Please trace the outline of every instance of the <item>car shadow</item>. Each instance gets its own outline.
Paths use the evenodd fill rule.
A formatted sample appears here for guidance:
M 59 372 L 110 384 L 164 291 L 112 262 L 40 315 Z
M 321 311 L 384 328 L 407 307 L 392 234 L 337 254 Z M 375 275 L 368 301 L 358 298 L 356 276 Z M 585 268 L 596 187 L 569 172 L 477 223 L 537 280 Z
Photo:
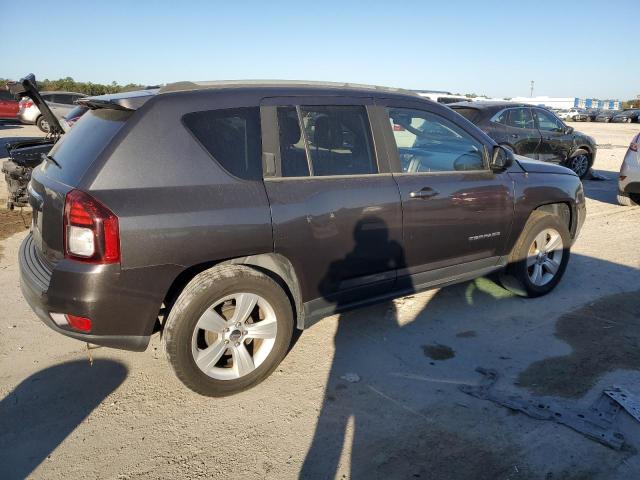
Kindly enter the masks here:
M 18 120 L 0 120 L 0 130 L 5 129 L 19 129 L 24 128 L 24 125 Z
M 86 361 L 73 361 L 49 367 L 34 374 L 24 380 L 0 401 L 0 479 L 18 479 L 27 478 L 86 418 L 109 395 L 126 379 L 128 370 L 122 363 L 110 360 L 97 360 L 91 365 Z
M 618 177 L 616 172 L 598 170 L 594 170 L 594 173 L 601 178 L 583 180 L 583 184 L 585 195 L 587 198 L 604 203 L 608 203 L 614 205 L 618 205 L 617 199 Z
M 437 478 L 458 479 L 539 478 L 541 465 L 527 465 L 531 440 L 520 435 L 520 420 L 485 402 L 479 407 L 458 389 L 458 385 L 478 383 L 477 366 L 493 368 L 505 374 L 505 380 L 516 391 L 519 383 L 533 393 L 542 392 L 563 396 L 566 391 L 584 393 L 607 373 L 620 368 L 640 369 L 640 356 L 625 360 L 606 353 L 624 343 L 628 353 L 640 336 L 640 297 L 637 293 L 625 295 L 625 311 L 635 311 L 636 321 L 628 314 L 623 332 L 606 336 L 597 327 L 600 317 L 594 318 L 591 329 L 565 328 L 564 314 L 581 313 L 584 305 L 602 300 L 604 305 L 593 307 L 599 316 L 621 300 L 595 288 L 584 289 L 584 285 L 595 285 L 594 275 L 601 279 L 616 279 L 607 288 L 620 291 L 638 281 L 637 269 L 573 253 L 564 279 L 552 294 L 535 299 L 521 298 L 502 288 L 494 275 L 419 295 L 410 295 L 394 301 L 343 313 L 339 317 L 334 339 L 335 352 L 313 438 L 300 473 L 300 478 L 336 478 L 339 473 L 349 478 Z M 593 472 L 610 469 L 622 460 L 624 454 L 605 449 L 593 442 L 581 447 L 581 452 L 593 449 L 593 464 L 577 467 L 570 478 L 590 478 Z M 583 363 L 589 343 L 604 341 L 594 362 Z M 546 467 L 547 478 L 569 478 L 557 463 Z M 554 355 L 567 344 L 580 350 L 578 354 Z M 564 448 L 571 449 L 575 439 L 568 433 Z M 559 447 L 557 438 L 548 453 Z M 566 386 L 579 379 L 575 389 Z

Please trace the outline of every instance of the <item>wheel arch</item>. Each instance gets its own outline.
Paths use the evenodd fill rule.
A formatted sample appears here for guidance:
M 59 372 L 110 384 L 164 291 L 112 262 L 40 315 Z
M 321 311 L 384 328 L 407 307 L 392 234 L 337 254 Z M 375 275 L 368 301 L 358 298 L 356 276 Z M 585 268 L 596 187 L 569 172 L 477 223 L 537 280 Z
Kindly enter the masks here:
M 575 231 L 577 225 L 576 220 L 576 213 L 574 212 L 574 208 L 569 202 L 557 202 L 555 203 L 551 203 L 538 206 L 532 211 L 539 211 L 549 213 L 561 219 L 566 225 L 572 237 L 574 237 Z
M 296 321 L 296 326 L 299 330 L 304 328 L 304 311 L 298 278 L 291 262 L 284 256 L 273 253 L 265 253 L 235 258 L 204 262 L 190 266 L 177 275 L 169 287 L 164 298 L 165 311 L 163 313 L 166 318 L 175 301 L 189 281 L 202 272 L 216 266 L 228 264 L 243 265 L 253 268 L 270 277 L 283 288 L 291 303 Z

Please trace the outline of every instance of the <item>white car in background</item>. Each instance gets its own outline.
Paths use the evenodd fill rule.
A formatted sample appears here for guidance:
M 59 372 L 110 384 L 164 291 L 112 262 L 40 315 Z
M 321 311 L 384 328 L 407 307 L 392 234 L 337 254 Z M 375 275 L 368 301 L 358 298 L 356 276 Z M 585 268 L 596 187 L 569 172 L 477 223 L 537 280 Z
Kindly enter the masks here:
M 574 108 L 567 110 L 562 110 L 557 114 L 562 120 L 569 121 L 585 121 L 589 119 L 589 117 L 583 109 L 579 108 Z
M 640 205 L 640 132 L 632 140 L 623 161 L 620 172 L 619 179 L 619 189 L 617 198 L 619 203 L 624 206 Z

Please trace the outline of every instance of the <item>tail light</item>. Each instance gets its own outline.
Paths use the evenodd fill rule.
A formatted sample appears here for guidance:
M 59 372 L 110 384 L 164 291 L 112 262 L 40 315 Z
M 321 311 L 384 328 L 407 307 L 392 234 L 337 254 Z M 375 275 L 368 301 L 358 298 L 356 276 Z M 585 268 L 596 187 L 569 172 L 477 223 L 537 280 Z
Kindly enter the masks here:
M 64 239 L 65 257 L 90 263 L 103 264 L 120 263 L 119 225 L 117 216 L 101 203 L 86 193 L 79 190 L 73 190 L 66 194 L 64 214 Z
M 28 100 L 23 100 L 19 102 L 19 108 L 24 109 L 26 109 L 31 107 L 35 104 L 32 101 Z
M 633 138 L 633 139 L 630 144 L 629 149 L 635 152 L 638 152 L 640 141 L 640 133 Z
M 65 314 L 69 326 L 74 329 L 79 331 L 86 332 L 90 332 L 92 325 L 92 321 L 88 318 L 73 315 L 69 314 Z

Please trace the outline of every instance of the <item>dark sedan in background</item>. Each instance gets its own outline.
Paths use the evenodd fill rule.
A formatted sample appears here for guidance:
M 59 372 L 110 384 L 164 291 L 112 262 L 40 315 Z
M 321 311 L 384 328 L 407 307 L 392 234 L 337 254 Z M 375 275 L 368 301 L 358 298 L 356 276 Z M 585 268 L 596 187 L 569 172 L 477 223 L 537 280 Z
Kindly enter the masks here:
M 611 122 L 620 123 L 640 123 L 640 109 L 629 109 L 617 113 L 611 118 Z
M 618 112 L 611 110 L 603 110 L 599 112 L 595 118 L 595 121 L 599 122 L 603 122 L 607 123 L 611 121 L 612 117 Z
M 595 159 L 596 153 L 596 142 L 592 137 L 576 131 L 572 127 L 568 126 L 553 113 L 545 108 L 508 102 L 460 102 L 449 106 L 480 128 L 498 143 L 520 155 L 544 161 L 558 163 L 571 169 L 582 179 L 587 175 Z

